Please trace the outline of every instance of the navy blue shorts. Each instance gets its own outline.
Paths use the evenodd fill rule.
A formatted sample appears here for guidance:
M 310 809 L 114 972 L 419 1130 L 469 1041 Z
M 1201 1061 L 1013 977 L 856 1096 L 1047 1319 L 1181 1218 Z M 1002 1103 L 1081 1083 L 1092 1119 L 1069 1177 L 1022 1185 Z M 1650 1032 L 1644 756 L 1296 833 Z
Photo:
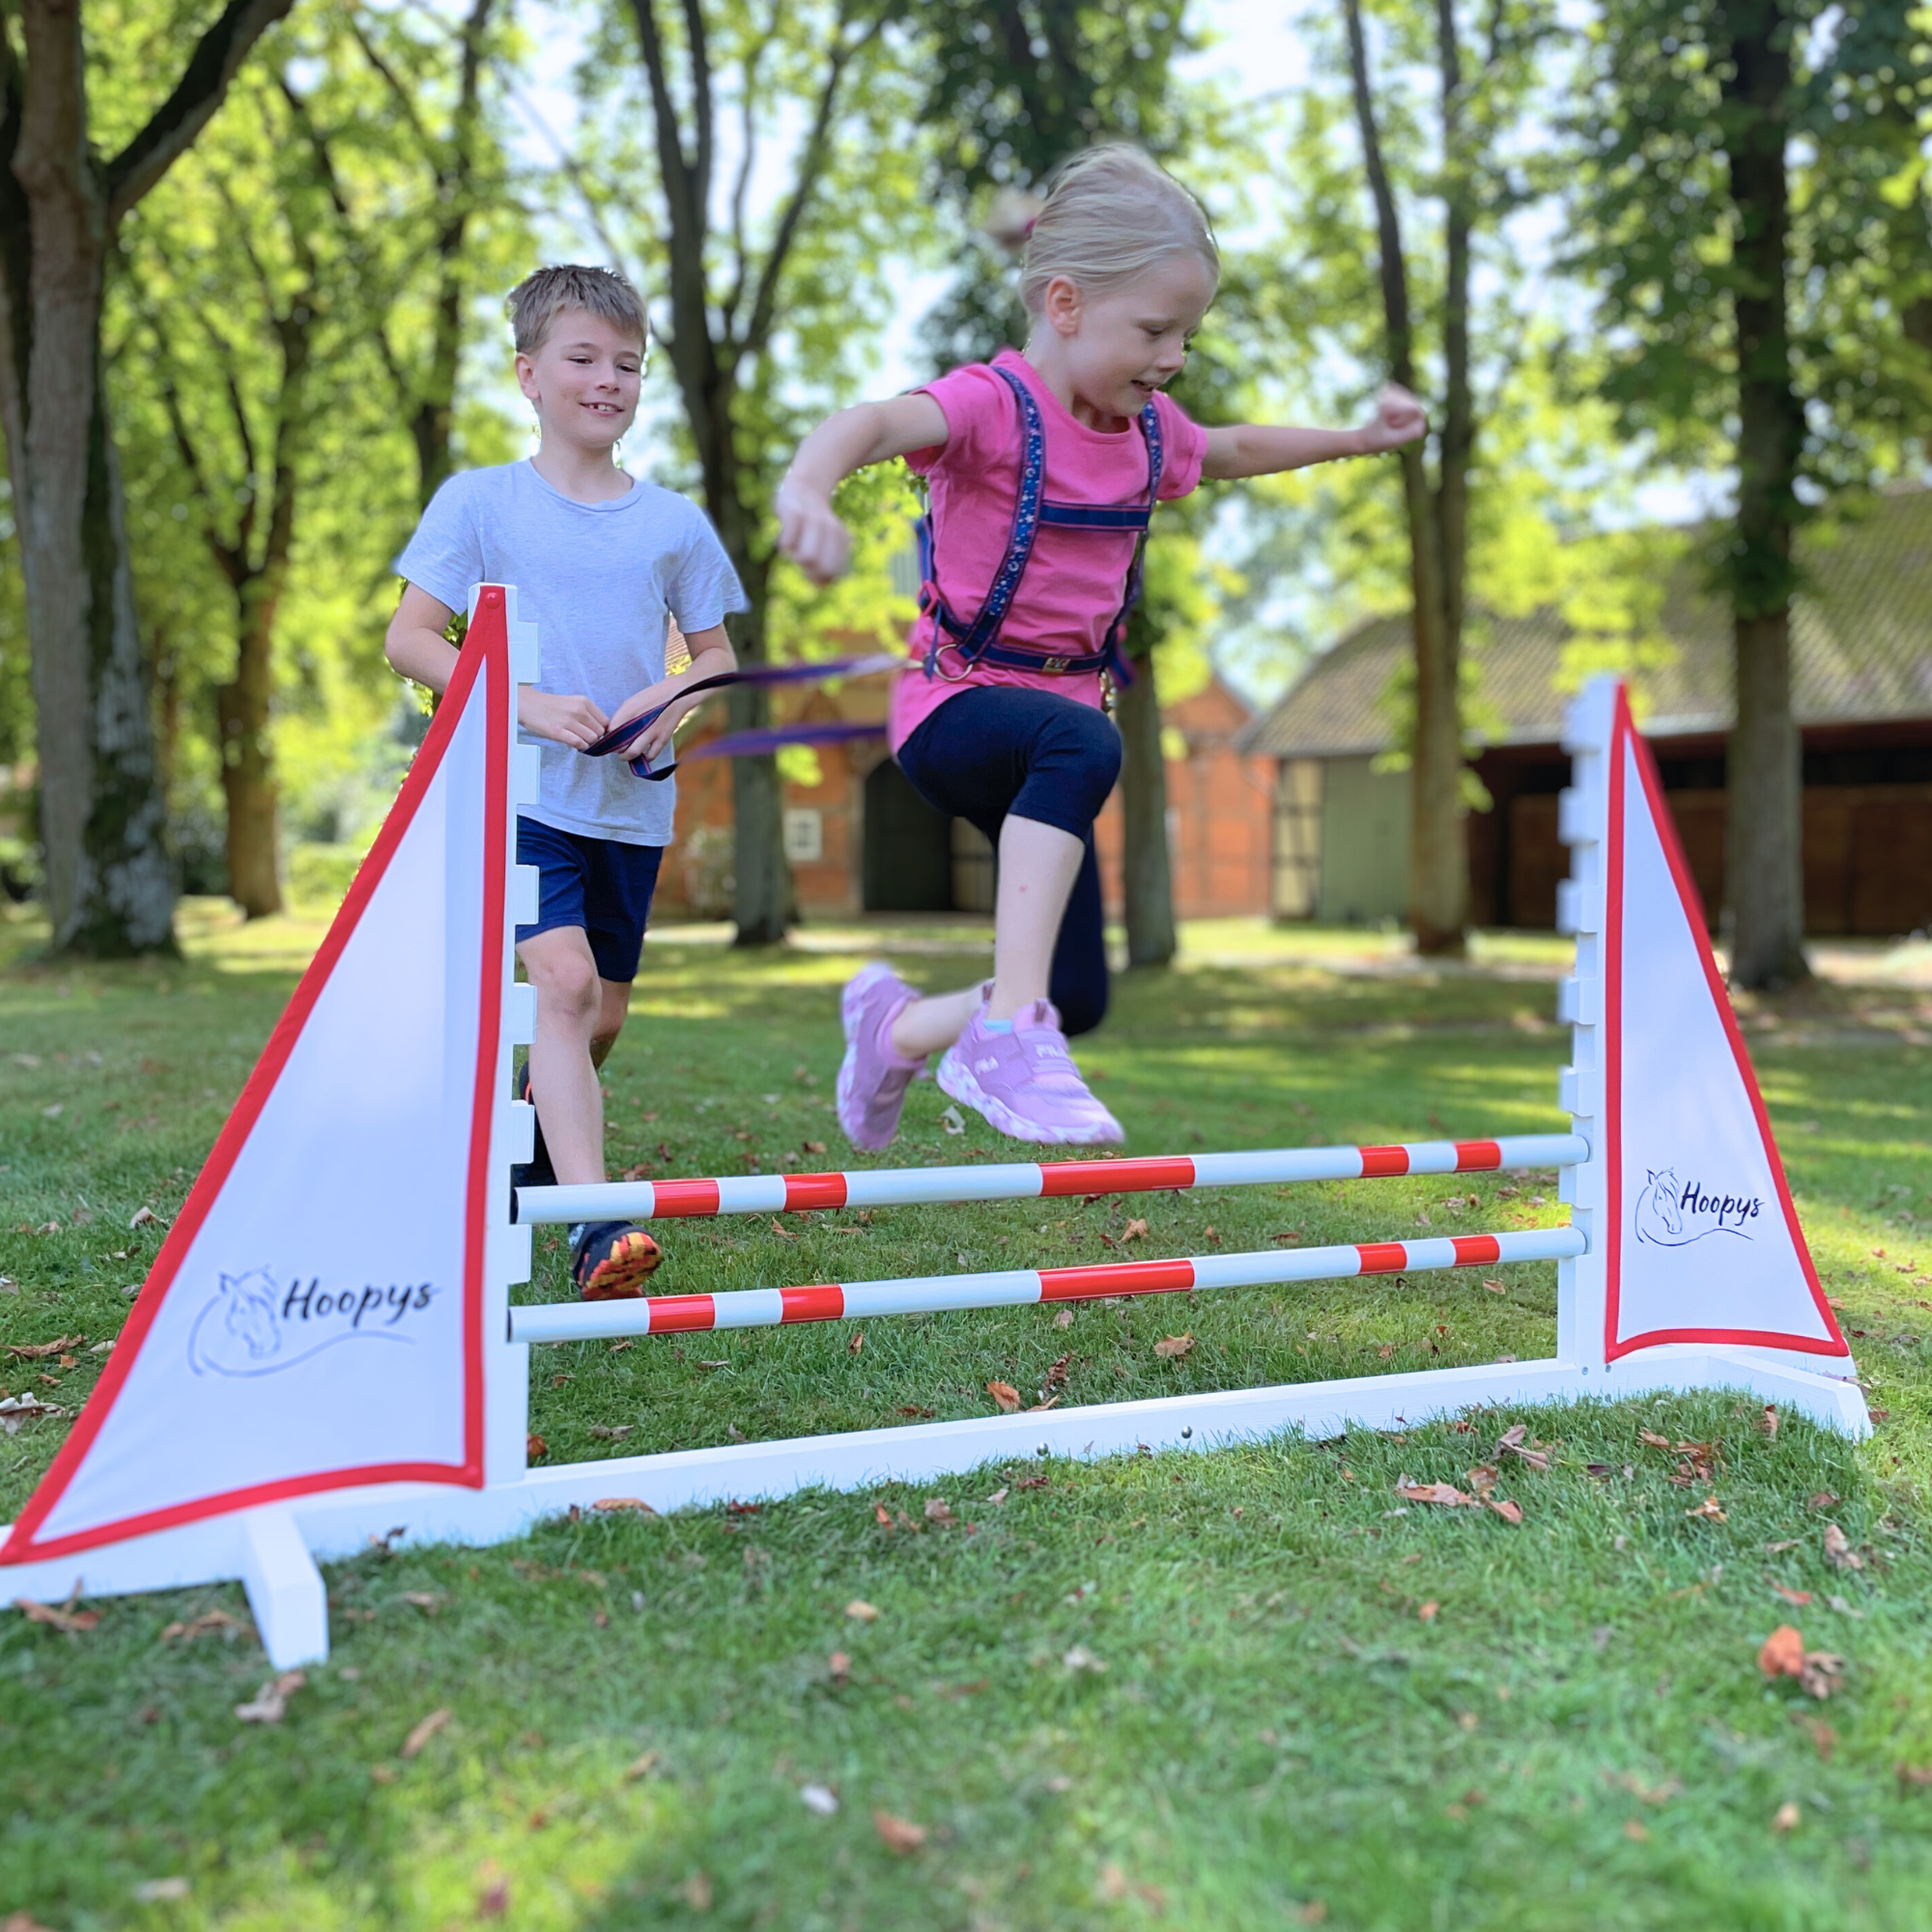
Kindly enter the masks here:
M 600 979 L 626 984 L 636 978 L 664 848 L 625 843 L 563 831 L 520 814 L 518 821 L 517 863 L 537 867 L 540 875 L 538 919 L 515 928 L 518 943 L 554 928 L 580 927 L 585 932 Z

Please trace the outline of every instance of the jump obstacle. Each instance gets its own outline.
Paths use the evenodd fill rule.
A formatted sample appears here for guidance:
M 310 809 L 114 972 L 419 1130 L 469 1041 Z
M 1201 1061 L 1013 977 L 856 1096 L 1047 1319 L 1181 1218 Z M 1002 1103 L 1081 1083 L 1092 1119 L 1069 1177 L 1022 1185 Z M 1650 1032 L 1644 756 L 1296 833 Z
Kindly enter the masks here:
M 531 1153 L 534 1113 L 511 1097 L 512 1050 L 533 1037 L 534 995 L 513 980 L 513 925 L 535 915 L 535 871 L 515 865 L 515 812 L 537 796 L 538 753 L 513 743 L 515 687 L 536 677 L 536 640 L 507 586 L 478 586 L 457 672 L 390 815 L 165 1239 L 96 1389 L 15 1524 L 0 1528 L 0 1603 L 132 1592 L 241 1579 L 276 1668 L 327 1657 L 327 1598 L 316 1559 L 350 1555 L 377 1537 L 479 1544 L 516 1536 L 544 1516 L 619 1496 L 659 1509 L 951 1474 L 997 1459 L 1209 1447 L 1291 1429 L 1395 1428 L 1477 1406 L 1720 1387 L 1746 1390 L 1857 1436 L 1870 1428 L 1854 1363 L 1819 1286 L 1650 756 L 1615 681 L 1597 679 L 1571 707 L 1564 733 L 1575 770 L 1558 820 L 1574 861 L 1558 912 L 1577 950 L 1558 1005 L 1574 1039 L 1559 1092 L 1572 1133 L 1473 1142 L 729 1178 L 512 1191 L 508 1171 Z M 1558 1332 L 1555 1357 L 1065 1408 L 533 1468 L 526 1463 L 529 1347 L 547 1341 L 764 1325 L 1525 1262 L 1557 1262 Z M 640 1219 L 1491 1171 L 1555 1166 L 1568 1227 L 1275 1252 L 678 1295 L 593 1305 L 512 1303 L 530 1271 L 531 1226 L 592 1215 Z

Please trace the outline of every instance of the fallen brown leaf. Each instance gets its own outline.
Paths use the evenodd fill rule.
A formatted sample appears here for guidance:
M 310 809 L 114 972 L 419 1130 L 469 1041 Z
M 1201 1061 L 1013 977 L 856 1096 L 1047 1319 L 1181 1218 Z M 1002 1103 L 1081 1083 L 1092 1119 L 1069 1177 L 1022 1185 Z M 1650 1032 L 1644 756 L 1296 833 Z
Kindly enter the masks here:
M 1829 1562 L 1838 1569 L 1861 1570 L 1864 1567 L 1864 1558 L 1852 1548 L 1846 1535 L 1836 1522 L 1826 1524 L 1823 1534 L 1824 1552 Z
M 999 1380 L 991 1380 L 985 1386 L 987 1391 L 993 1398 L 1002 1413 L 1017 1413 L 1023 1406 L 1019 1392 L 1012 1384 Z
M 187 1622 L 172 1622 L 161 1632 L 161 1640 L 190 1639 L 218 1631 L 240 1631 L 242 1627 L 239 1619 L 222 1610 L 213 1609 Z
M 1772 1587 L 1776 1595 L 1793 1605 L 1799 1606 L 1806 1605 L 1814 1600 L 1811 1592 L 1794 1589 L 1784 1585 L 1775 1583 Z
M 531 1461 L 542 1460 L 547 1454 L 547 1443 L 541 1435 L 531 1432 L 526 1435 L 526 1457 Z
M 1419 1620 L 1425 1623 L 1432 1623 L 1435 1618 L 1439 1609 L 1439 1604 L 1434 1600 L 1423 1603 L 1419 1607 L 1417 1613 Z
M 1684 1513 L 1687 1519 L 1708 1520 L 1720 1523 L 1727 1521 L 1726 1512 L 1721 1508 L 1715 1494 L 1709 1494 L 1700 1504 Z
M 1474 1505 L 1477 1499 L 1446 1483 L 1413 1483 L 1405 1478 L 1396 1485 L 1397 1493 L 1406 1501 L 1416 1503 L 1435 1504 L 1451 1507 Z
M 1794 1626 L 1779 1625 L 1761 1645 L 1757 1658 L 1758 1666 L 1765 1675 L 1775 1678 L 1799 1674 L 1803 1666 L 1804 1653 L 1802 1634 Z
M 592 1508 L 603 1513 L 633 1512 L 650 1516 L 659 1514 L 641 1498 L 627 1496 L 619 1496 L 599 1499 L 593 1502 Z
M 1776 1440 L 1780 1423 L 1776 1405 L 1767 1404 L 1763 1408 L 1760 1420 L 1760 1428 L 1767 1437 Z
M 849 1655 L 840 1651 L 834 1651 L 828 1659 L 828 1672 L 829 1680 L 835 1688 L 845 1688 L 850 1682 L 851 1661 Z
M 1044 1400 L 1030 1406 L 1027 1412 L 1033 1413 L 1045 1411 L 1053 1408 L 1059 1405 L 1063 1398 L 1060 1394 L 1056 1394 Z
M 1809 1652 L 1804 1656 L 1799 1675 L 1802 1689 L 1808 1694 L 1822 1702 L 1842 1687 L 1845 1665 L 1843 1658 L 1831 1653 Z
M 1294 1912 L 1296 1922 L 1307 1925 L 1319 1925 L 1327 1921 L 1328 1908 L 1325 1902 L 1321 1900 L 1311 1900 L 1305 1902 Z
M 853 1599 L 845 1607 L 844 1613 L 847 1618 L 864 1622 L 870 1622 L 876 1620 L 880 1613 L 874 1605 L 865 1600 Z
M 15 1599 L 17 1606 L 27 1621 L 46 1626 L 72 1634 L 86 1634 L 98 1626 L 101 1613 L 97 1610 L 76 1611 L 45 1605 L 24 1598 Z
M 1639 1439 L 1646 1444 L 1661 1449 L 1669 1450 L 1671 1446 L 1670 1437 L 1660 1435 L 1646 1429 L 1639 1429 Z
M 1157 1341 L 1154 1346 L 1154 1352 L 1158 1358 L 1174 1360 L 1185 1357 L 1195 1346 L 1195 1339 L 1189 1332 L 1177 1336 L 1170 1336 Z
M 1520 1504 L 1511 1499 L 1484 1497 L 1484 1501 L 1489 1508 L 1512 1524 L 1520 1524 L 1522 1520 L 1522 1512 Z
M 440 1707 L 421 1719 L 409 1733 L 399 1753 L 405 1759 L 412 1759 L 420 1753 L 433 1737 L 450 1722 L 453 1715 L 448 1707 Z
M 261 1686 L 254 1699 L 233 1707 L 235 1718 L 243 1722 L 279 1723 L 285 1715 L 288 1699 L 306 1683 L 305 1673 L 298 1669 L 285 1672 Z
M 952 1526 L 956 1520 L 947 1500 L 941 1497 L 928 1498 L 923 1507 L 924 1520 L 944 1527 Z
M 439 1614 L 443 1603 L 442 1596 L 432 1592 L 404 1592 L 401 1600 L 430 1615 Z
M 50 1342 L 38 1345 L 8 1345 L 6 1352 L 13 1357 L 29 1360 L 43 1359 L 84 1346 L 85 1336 L 77 1333 L 72 1335 L 64 1335 Z
M 847 1345 L 848 1354 L 855 1357 L 861 1353 L 865 1345 L 865 1333 L 863 1329 L 855 1330 Z
M 800 1238 L 795 1231 L 787 1229 L 775 1217 L 771 1223 L 771 1232 L 784 1239 L 794 1241 Z
M 1650 1835 L 1649 1829 L 1638 1819 L 1634 1817 L 1627 1820 L 1623 1828 L 1624 1835 L 1634 1842 L 1648 1842 Z
M 1802 1721 L 1806 1734 L 1816 1749 L 1822 1762 L 1830 1762 L 1837 1741 L 1837 1734 L 1833 1726 L 1818 1719 L 1806 1719 Z
M 636 1425 L 624 1425 L 611 1426 L 599 1424 L 591 1424 L 587 1433 L 595 1439 L 621 1440 L 635 1431 Z
M 1796 1828 L 1801 1818 L 1800 1808 L 1795 1801 L 1785 1801 L 1777 1809 L 1774 1816 L 1771 1828 L 1776 1834 L 1786 1834 Z
M 1814 1511 L 1821 1511 L 1836 1507 L 1840 1499 L 1835 1493 L 1827 1489 L 1814 1493 L 1807 1499 L 1807 1506 Z
M 918 1851 L 925 1844 L 928 1834 L 927 1828 L 881 1809 L 873 1809 L 872 1818 L 878 1836 L 889 1849 L 901 1857 Z
M 654 1748 L 645 1751 L 626 1766 L 623 1775 L 626 1780 L 633 1781 L 646 1776 L 659 1762 L 660 1752 Z
M 1120 1238 L 1122 1245 L 1147 1238 L 1149 1232 L 1149 1225 L 1146 1219 L 1137 1217 L 1128 1220 Z

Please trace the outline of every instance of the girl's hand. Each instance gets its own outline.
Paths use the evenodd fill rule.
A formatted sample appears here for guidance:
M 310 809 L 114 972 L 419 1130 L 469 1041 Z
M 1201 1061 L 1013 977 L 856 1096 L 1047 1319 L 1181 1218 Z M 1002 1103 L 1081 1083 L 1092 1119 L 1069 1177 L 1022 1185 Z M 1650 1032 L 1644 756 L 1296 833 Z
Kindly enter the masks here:
M 779 547 L 781 554 L 794 560 L 813 582 L 823 586 L 837 580 L 846 569 L 851 547 L 850 534 L 833 509 L 829 497 L 787 478 L 781 485 L 775 501 L 780 520 Z
M 1367 453 L 1381 453 L 1416 440 L 1426 434 L 1428 427 L 1426 412 L 1418 399 L 1403 386 L 1392 383 L 1383 387 L 1378 398 L 1376 417 L 1360 432 Z
M 554 695 L 525 686 L 519 693 L 518 719 L 523 728 L 536 735 L 581 751 L 604 734 L 609 723 L 599 707 L 586 696 Z

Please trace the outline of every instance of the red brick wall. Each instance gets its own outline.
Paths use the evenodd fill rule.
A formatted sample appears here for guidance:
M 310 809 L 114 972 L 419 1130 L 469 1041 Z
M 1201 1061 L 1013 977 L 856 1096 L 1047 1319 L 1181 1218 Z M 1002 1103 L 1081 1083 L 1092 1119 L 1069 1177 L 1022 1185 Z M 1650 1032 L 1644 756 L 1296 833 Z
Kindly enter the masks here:
M 1187 739 L 1188 755 L 1166 764 L 1177 917 L 1263 916 L 1268 911 L 1273 767 L 1270 760 L 1238 755 L 1232 743 L 1249 713 L 1220 682 L 1164 711 L 1165 723 Z M 783 804 L 819 812 L 823 852 L 815 863 L 793 863 L 800 911 L 842 918 L 861 911 L 863 891 L 863 779 L 883 753 L 882 743 L 819 749 L 822 784 L 810 788 L 787 783 Z M 675 846 L 665 867 L 658 898 L 668 913 L 690 912 L 692 835 L 701 828 L 728 829 L 732 821 L 731 778 L 726 760 L 681 766 Z M 875 718 L 884 712 L 884 683 L 875 679 L 833 694 L 816 693 L 796 716 Z M 1109 914 L 1120 914 L 1122 814 L 1117 793 L 1096 827 Z M 708 722 L 700 737 L 723 727 L 722 718 Z

